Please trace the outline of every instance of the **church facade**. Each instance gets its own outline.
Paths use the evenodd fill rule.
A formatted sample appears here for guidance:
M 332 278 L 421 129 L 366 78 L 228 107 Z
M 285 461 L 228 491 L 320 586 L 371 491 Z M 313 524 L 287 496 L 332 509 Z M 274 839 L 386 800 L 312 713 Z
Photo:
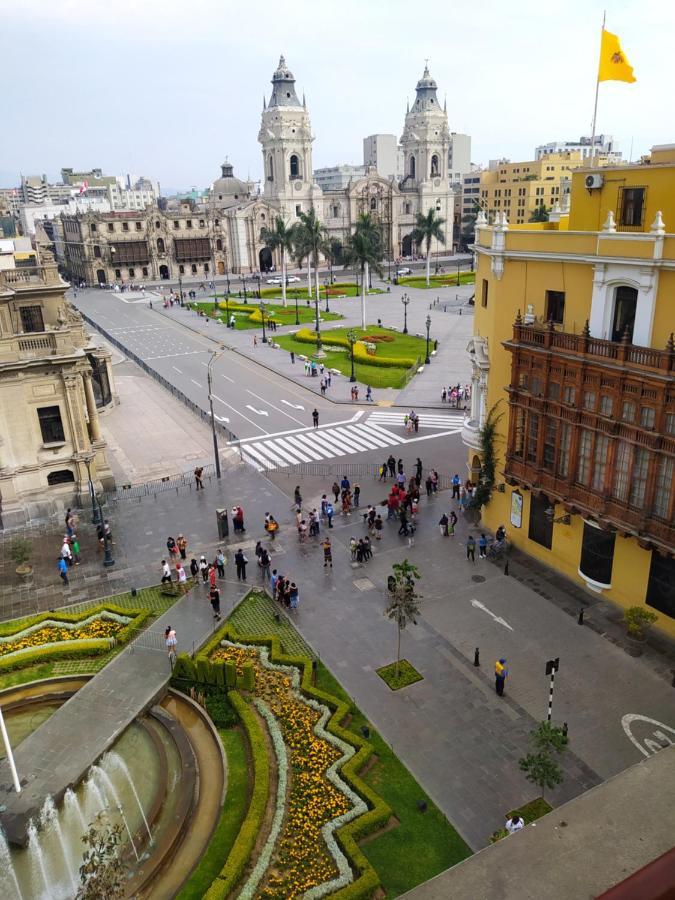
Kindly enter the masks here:
M 407 109 L 400 143 L 405 165 L 403 177 L 385 179 L 372 168 L 339 191 L 323 191 L 313 178 L 312 146 L 314 141 L 307 104 L 297 96 L 294 77 L 282 56 L 272 78 L 272 90 L 269 100 L 264 100 L 258 139 L 262 152 L 263 174 L 262 188 L 258 190 L 253 182 L 237 179 L 228 160 L 221 165 L 221 177 L 214 181 L 205 200 L 164 200 L 144 210 L 106 213 L 92 212 L 60 216 L 68 277 L 91 284 L 104 284 L 185 279 L 208 280 L 237 273 L 266 272 L 278 261 L 264 244 L 264 230 L 280 215 L 290 226 L 313 207 L 337 250 L 336 259 L 362 213 L 369 213 L 380 226 L 385 263 L 416 252 L 411 237 L 418 213 L 434 208 L 445 221 L 446 244 L 432 243 L 432 254 L 452 247 L 453 197 L 448 168 L 449 133 L 446 109 L 439 106 L 436 83 L 426 66 L 412 106 Z

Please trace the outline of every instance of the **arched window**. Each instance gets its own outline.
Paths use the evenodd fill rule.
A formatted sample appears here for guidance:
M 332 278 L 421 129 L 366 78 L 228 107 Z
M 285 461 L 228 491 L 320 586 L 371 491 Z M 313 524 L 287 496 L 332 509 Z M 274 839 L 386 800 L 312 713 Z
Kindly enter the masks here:
M 431 159 L 431 176 L 439 176 L 439 160 L 438 155 L 434 154 Z
M 632 287 L 623 285 L 616 288 L 612 321 L 612 327 L 611 340 L 617 342 L 621 341 L 626 333 L 629 343 L 632 342 L 637 307 L 638 291 Z
M 158 237 L 157 242 L 157 250 L 160 254 L 165 252 L 165 244 L 164 239 Z
M 191 270 L 192 274 L 197 274 L 197 266 L 196 264 L 192 264 L 191 266 Z
M 273 182 L 274 180 L 274 166 L 273 157 L 271 153 L 268 158 L 268 173 L 267 175 L 268 181 Z
M 372 210 L 376 210 L 377 208 L 377 201 L 376 197 L 371 197 L 370 202 L 370 209 Z
M 155 220 L 155 228 L 160 230 L 161 224 L 159 220 Z
M 223 248 L 223 244 L 222 239 L 218 238 L 216 241 L 216 250 L 221 252 Z
M 404 205 L 404 214 L 408 216 L 411 212 L 411 204 L 407 201 Z
M 409 163 L 409 173 L 410 177 L 414 179 L 416 176 L 416 161 L 414 156 L 411 156 Z
M 93 250 L 93 254 L 95 258 L 101 258 L 101 249 L 99 245 L 94 245 Z
M 292 179 L 300 177 L 299 164 L 299 159 L 297 155 L 293 154 L 290 158 L 290 178 Z

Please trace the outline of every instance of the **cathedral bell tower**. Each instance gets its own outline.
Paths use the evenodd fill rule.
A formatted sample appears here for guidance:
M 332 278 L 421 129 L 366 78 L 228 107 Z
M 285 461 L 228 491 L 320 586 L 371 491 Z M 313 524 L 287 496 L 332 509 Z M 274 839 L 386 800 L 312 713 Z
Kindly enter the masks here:
M 437 83 L 430 75 L 427 65 L 421 78 L 416 85 L 416 98 L 411 109 L 407 110 L 404 129 L 400 142 L 404 157 L 404 177 L 406 186 L 411 187 L 428 183 L 437 191 L 448 191 L 448 155 L 450 138 L 446 110 L 440 107 L 437 96 Z
M 289 224 L 296 219 L 298 211 L 307 212 L 312 204 L 312 198 L 315 191 L 313 184 L 312 151 L 313 139 L 309 116 L 304 99 L 301 103 L 296 94 L 294 77 L 281 55 L 278 67 L 271 78 L 273 88 L 269 103 L 264 102 L 258 139 L 262 147 L 264 175 L 264 198 L 271 203 L 279 206 L 281 213 Z

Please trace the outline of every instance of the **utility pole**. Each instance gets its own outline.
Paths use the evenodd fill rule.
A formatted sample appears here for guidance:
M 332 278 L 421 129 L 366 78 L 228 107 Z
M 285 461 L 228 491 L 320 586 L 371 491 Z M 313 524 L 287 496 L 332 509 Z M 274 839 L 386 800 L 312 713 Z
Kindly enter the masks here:
M 222 344 L 220 349 L 212 352 L 207 368 L 207 374 L 208 394 L 210 409 L 210 413 L 214 451 L 215 468 L 217 478 L 221 479 L 221 473 L 216 424 L 213 407 L 212 380 L 212 363 L 224 352 L 225 348 Z
M 560 658 L 556 658 L 546 662 L 546 675 L 550 675 L 550 680 L 549 699 L 547 720 L 551 723 L 552 717 L 552 711 L 555 675 L 559 668 Z

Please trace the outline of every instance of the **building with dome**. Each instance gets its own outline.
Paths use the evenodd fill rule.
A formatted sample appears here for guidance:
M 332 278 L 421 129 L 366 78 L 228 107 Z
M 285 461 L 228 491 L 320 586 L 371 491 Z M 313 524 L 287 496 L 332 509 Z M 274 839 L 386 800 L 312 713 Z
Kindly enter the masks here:
M 279 262 L 264 244 L 263 231 L 279 215 L 290 225 L 302 214 L 315 209 L 337 251 L 343 246 L 360 215 L 368 212 L 381 228 L 385 260 L 392 260 L 415 253 L 412 237 L 417 215 L 433 208 L 445 221 L 446 242 L 432 244 L 432 253 L 444 253 L 451 249 L 454 200 L 448 163 L 451 141 L 445 105 L 439 105 L 436 82 L 425 65 L 412 107 L 407 107 L 400 144 L 404 167 L 402 176 L 382 177 L 373 165 L 335 190 L 322 190 L 314 179 L 312 160 L 313 134 L 305 96 L 299 99 L 294 75 L 282 55 L 271 79 L 272 93 L 264 99 L 258 138 L 262 154 L 263 185 L 238 178 L 227 158 L 205 198 L 164 200 L 145 210 L 103 213 L 91 212 L 60 216 L 67 271 L 70 277 L 93 285 L 189 278 L 204 280 L 236 273 L 265 272 Z

